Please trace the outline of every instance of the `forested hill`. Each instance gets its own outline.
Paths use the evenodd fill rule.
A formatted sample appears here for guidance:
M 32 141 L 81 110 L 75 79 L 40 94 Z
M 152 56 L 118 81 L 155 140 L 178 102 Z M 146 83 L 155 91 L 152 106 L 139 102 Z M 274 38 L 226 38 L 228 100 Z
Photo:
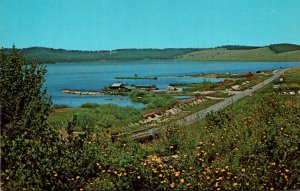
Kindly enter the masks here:
M 27 60 L 31 61 L 35 60 L 40 63 L 72 62 L 99 61 L 127 61 L 150 60 L 159 60 L 206 61 L 300 61 L 300 46 L 293 44 L 276 44 L 262 47 L 254 46 L 249 46 L 229 45 L 212 48 L 179 48 L 157 49 L 120 49 L 109 51 L 88 51 L 72 50 L 58 49 L 39 47 L 35 47 L 20 49 L 21 53 L 25 56 Z M 9 53 L 11 49 L 4 49 L 5 53 Z
M 86 51 L 72 50 L 58 49 L 39 47 L 32 47 L 28 48 L 20 49 L 21 52 L 29 61 L 36 60 L 40 63 L 70 62 L 96 61 L 125 61 L 148 60 L 169 60 L 174 59 L 182 55 L 199 50 L 201 49 L 189 48 L 179 49 L 175 48 L 165 49 L 120 49 L 109 51 Z M 9 52 L 11 49 L 5 49 L 5 52 Z

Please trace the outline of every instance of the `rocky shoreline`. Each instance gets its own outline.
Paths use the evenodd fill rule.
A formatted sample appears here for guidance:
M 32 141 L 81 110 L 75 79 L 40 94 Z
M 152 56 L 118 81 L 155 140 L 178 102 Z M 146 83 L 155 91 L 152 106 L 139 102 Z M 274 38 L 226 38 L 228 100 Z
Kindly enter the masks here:
M 69 94 L 84 95 L 102 95 L 105 93 L 102 91 L 87 91 L 71 90 L 65 89 L 60 91 L 63 93 Z

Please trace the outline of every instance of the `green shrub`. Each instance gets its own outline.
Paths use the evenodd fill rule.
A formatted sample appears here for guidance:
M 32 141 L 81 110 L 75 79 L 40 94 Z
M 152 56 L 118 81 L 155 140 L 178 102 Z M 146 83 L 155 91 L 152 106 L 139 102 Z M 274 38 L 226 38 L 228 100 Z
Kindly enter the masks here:
M 56 104 L 52 107 L 55 109 L 69 108 L 69 106 L 65 104 Z
M 83 108 L 95 108 L 99 107 L 99 104 L 95 103 L 85 103 L 80 106 Z
M 91 142 L 91 132 L 87 131 L 82 134 L 72 134 L 77 124 L 76 120 L 70 121 L 67 129 L 69 133 L 61 137 L 54 127 L 47 124 L 46 120 L 51 108 L 51 102 L 46 95 L 46 90 L 41 91 L 46 71 L 44 67 L 34 64 L 28 66 L 23 58 L 13 46 L 12 52 L 7 58 L 0 52 L 1 72 L 0 80 L 1 84 L 1 143 L 1 188 L 8 190 L 19 190 L 23 189 L 36 190 L 69 190 L 78 189 L 84 185 L 89 179 L 97 175 L 93 168 L 98 156 L 96 151 L 101 145 L 98 138 Z

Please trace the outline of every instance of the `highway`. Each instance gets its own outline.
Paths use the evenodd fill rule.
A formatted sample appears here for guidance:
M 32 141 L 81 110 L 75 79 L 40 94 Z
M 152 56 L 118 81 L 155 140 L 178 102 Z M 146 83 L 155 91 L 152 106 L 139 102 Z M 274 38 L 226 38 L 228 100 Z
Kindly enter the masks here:
M 224 100 L 217 103 L 202 110 L 187 116 L 174 122 L 174 124 L 176 124 L 180 126 L 183 126 L 191 124 L 195 122 L 200 119 L 204 118 L 207 114 L 211 112 L 215 112 L 222 109 L 231 104 L 247 96 L 261 88 L 265 86 L 274 80 L 278 78 L 288 70 L 290 68 L 284 68 L 286 69 L 281 69 L 277 71 L 274 75 L 260 83 L 248 89 L 241 92 L 241 93 L 225 99 Z M 149 128 L 147 129 L 138 131 L 131 134 L 131 138 L 134 139 L 141 139 L 146 137 L 153 136 L 158 133 L 160 128 Z

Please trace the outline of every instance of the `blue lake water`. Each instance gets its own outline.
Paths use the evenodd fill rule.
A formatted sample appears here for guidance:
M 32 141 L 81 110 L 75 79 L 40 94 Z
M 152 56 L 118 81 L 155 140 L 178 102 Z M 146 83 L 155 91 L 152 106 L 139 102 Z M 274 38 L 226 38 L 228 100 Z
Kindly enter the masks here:
M 132 106 L 136 108 L 143 108 L 142 104 L 133 103 L 125 96 L 114 96 L 108 95 L 88 96 L 65 94 L 59 92 L 63 89 L 80 90 L 100 90 L 109 85 L 115 82 L 119 82 L 138 85 L 156 85 L 159 89 L 164 89 L 171 83 L 180 82 L 200 82 L 204 80 L 203 78 L 179 78 L 175 76 L 181 75 L 205 73 L 224 73 L 251 72 L 259 70 L 267 70 L 276 69 L 282 67 L 290 67 L 299 66 L 300 62 L 190 62 L 186 61 L 178 62 L 163 62 L 141 61 L 139 62 L 93 62 L 67 63 L 45 64 L 48 71 L 46 75 L 46 85 L 48 89 L 48 93 L 52 98 L 54 104 L 66 104 L 72 107 L 77 107 L 85 103 L 112 104 L 116 104 L 122 106 Z M 158 80 L 123 80 L 115 79 L 115 77 L 126 76 L 133 76 L 136 74 L 139 76 L 153 76 L 158 77 Z M 214 81 L 214 82 L 222 80 L 211 78 L 206 80 Z

